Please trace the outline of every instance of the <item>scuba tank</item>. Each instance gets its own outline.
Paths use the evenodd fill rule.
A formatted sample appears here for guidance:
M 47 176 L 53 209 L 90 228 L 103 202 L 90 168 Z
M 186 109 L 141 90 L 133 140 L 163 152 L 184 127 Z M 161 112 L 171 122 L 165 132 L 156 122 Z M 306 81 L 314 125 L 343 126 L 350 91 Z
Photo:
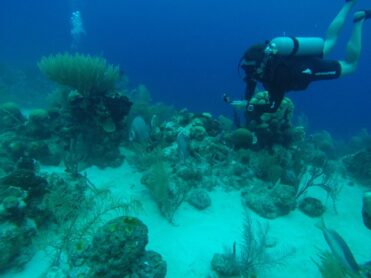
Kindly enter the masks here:
M 276 37 L 269 42 L 265 50 L 266 54 L 273 54 L 283 56 L 323 56 L 324 41 L 322 38 L 316 37 Z

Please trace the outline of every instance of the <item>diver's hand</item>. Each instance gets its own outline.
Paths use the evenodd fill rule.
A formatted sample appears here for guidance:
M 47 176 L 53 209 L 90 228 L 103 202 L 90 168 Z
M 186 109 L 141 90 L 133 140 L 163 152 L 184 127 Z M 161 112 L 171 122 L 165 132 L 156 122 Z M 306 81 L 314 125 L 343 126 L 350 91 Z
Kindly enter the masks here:
M 248 104 L 248 101 L 246 100 L 234 100 L 236 101 L 232 101 L 229 103 L 233 106 L 232 107 L 238 110 L 245 110 Z

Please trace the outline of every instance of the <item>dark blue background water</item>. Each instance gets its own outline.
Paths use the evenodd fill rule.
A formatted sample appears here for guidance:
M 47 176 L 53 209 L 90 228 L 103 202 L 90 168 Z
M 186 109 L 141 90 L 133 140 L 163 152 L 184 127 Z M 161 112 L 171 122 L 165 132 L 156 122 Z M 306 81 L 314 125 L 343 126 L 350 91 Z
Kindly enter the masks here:
M 221 95 L 225 92 L 236 98 L 243 97 L 244 85 L 237 71 L 237 64 L 244 51 L 249 45 L 282 35 L 311 36 L 324 36 L 328 25 L 342 5 L 344 1 L 302 0 L 298 1 L 288 0 L 261 0 L 257 1 L 237 0 L 228 1 L 216 0 L 155 0 L 84 0 L 77 1 L 57 0 L 2 0 L 0 12 L 0 60 L 19 66 L 35 67 L 41 56 L 69 50 L 71 45 L 70 27 L 70 15 L 73 10 L 80 9 L 87 33 L 81 44 L 80 52 L 103 55 L 112 63 L 119 64 L 128 76 L 132 85 L 143 83 L 150 89 L 154 100 L 196 111 L 209 111 L 216 115 L 221 113 L 230 116 L 231 110 L 221 101 Z M 340 80 L 313 83 L 307 91 L 288 94 L 296 103 L 296 113 L 307 115 L 312 130 L 326 129 L 336 135 L 351 135 L 363 128 L 371 129 L 371 84 L 369 66 L 371 59 L 371 21 L 365 23 L 364 34 L 364 47 L 358 71 L 353 75 Z M 349 37 L 352 25 L 351 16 L 331 58 L 340 59 L 344 57 L 346 41 Z M 358 8 L 371 8 L 371 3 L 366 0 L 359 0 Z

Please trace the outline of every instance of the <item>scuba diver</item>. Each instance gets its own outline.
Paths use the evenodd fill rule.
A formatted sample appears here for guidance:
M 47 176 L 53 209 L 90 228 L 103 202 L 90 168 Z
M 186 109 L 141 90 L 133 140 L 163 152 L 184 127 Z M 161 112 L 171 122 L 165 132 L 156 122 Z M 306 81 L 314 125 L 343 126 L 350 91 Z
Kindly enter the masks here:
M 345 60 L 340 61 L 324 59 L 333 49 L 347 17 L 357 0 L 347 0 L 337 15 L 328 28 L 326 39 L 314 37 L 277 37 L 263 44 L 254 45 L 247 50 L 241 59 L 239 64 L 245 73 L 244 81 L 246 82 L 246 86 L 245 99 L 232 101 L 227 95 L 224 95 L 224 100 L 235 108 L 240 109 L 246 109 L 248 119 L 258 119 L 264 113 L 272 113 L 277 110 L 286 92 L 305 90 L 312 81 L 334 79 L 351 74 L 356 70 L 361 51 L 362 31 L 364 20 L 371 18 L 371 10 L 362 10 L 355 12 L 353 20 L 354 25 L 350 40 L 347 45 Z M 269 100 L 267 104 L 251 104 L 250 101 L 255 92 L 257 82 L 259 81 L 268 92 Z

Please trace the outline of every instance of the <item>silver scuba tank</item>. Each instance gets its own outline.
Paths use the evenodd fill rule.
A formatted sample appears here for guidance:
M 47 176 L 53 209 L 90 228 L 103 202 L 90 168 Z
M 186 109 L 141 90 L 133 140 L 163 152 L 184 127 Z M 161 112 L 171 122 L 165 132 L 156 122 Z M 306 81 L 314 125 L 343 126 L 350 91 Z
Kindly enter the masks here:
M 324 40 L 319 37 L 276 37 L 270 41 L 265 52 L 270 51 L 274 54 L 282 56 L 323 56 Z

